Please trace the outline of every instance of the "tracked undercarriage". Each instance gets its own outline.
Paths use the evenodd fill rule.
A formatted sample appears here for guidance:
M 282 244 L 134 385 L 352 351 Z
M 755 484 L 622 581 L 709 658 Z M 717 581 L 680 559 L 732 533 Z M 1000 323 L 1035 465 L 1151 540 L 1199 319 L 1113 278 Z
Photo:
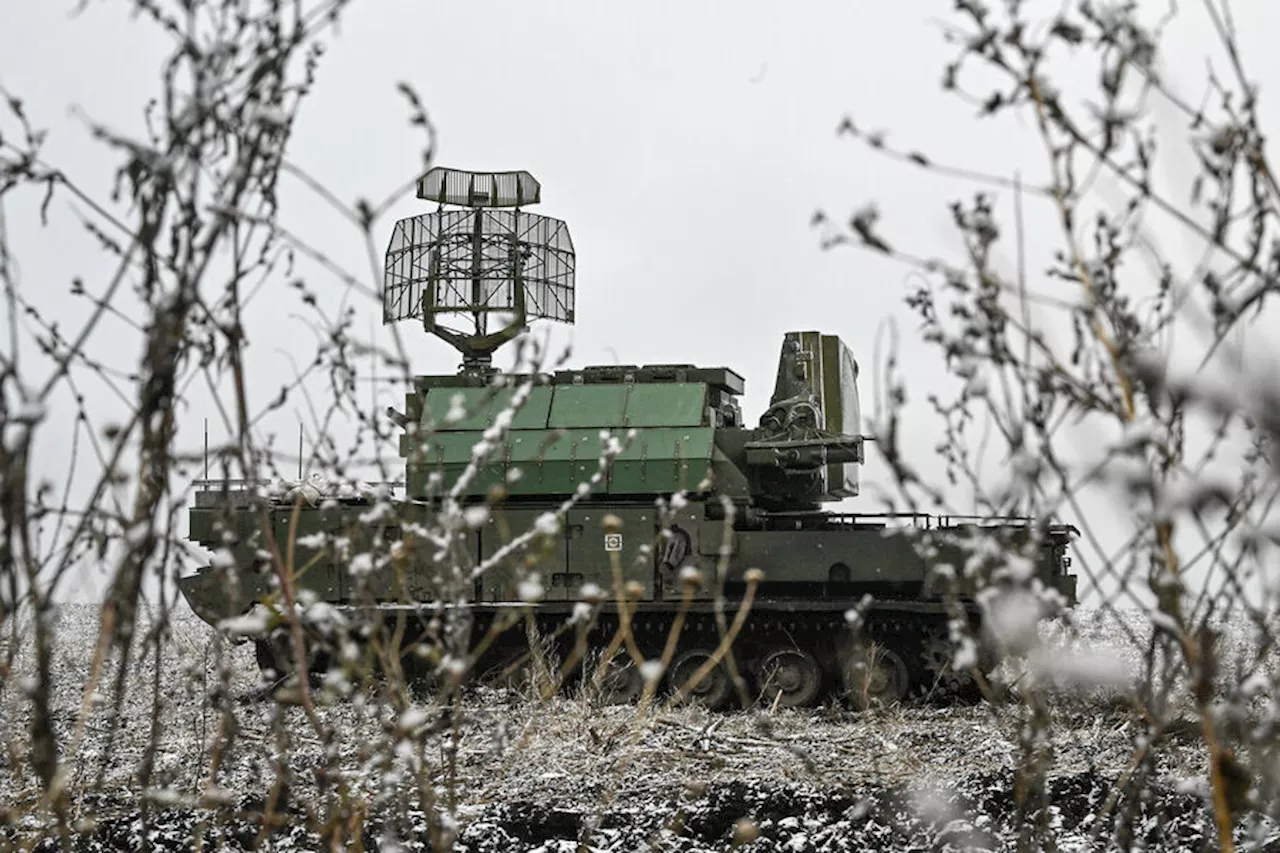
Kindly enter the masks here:
M 487 649 L 473 659 L 463 686 L 500 687 L 526 693 L 579 692 L 605 703 L 637 702 L 646 693 L 646 675 L 658 679 L 649 691 L 660 700 L 696 703 L 714 711 L 746 707 L 801 708 L 836 701 L 859 709 L 922 698 L 944 699 L 973 695 L 976 685 L 969 672 L 953 668 L 947 616 L 906 602 L 881 604 L 855 632 L 843 611 L 799 606 L 790 601 L 757 600 L 737 625 L 738 608 L 730 603 L 718 615 L 709 603 L 676 611 L 639 606 L 627 616 L 628 632 L 622 632 L 616 604 L 596 608 L 590 617 L 576 620 L 566 607 L 484 609 L 470 614 L 472 649 L 488 638 Z M 405 637 L 428 637 L 423 658 L 403 650 L 399 661 L 411 682 L 438 691 L 443 686 L 438 667 L 429 664 L 442 621 L 415 611 L 405 621 Z M 294 668 L 287 630 L 281 629 L 274 642 L 258 641 L 258 661 L 270 681 L 281 684 Z M 341 663 L 323 639 L 312 636 L 311 654 L 314 677 Z M 489 639 L 494 624 L 510 626 Z M 644 662 L 666 664 L 646 672 Z M 977 612 L 971 612 L 971 626 L 977 628 Z M 698 669 L 714 663 L 700 678 Z
M 859 707 L 954 691 L 968 680 L 952 673 L 945 616 L 923 617 L 919 611 L 876 612 L 856 639 L 842 612 L 816 612 L 784 603 L 763 601 L 754 606 L 727 650 L 717 656 L 728 627 L 734 623 L 735 610 L 725 612 L 722 621 L 706 610 L 686 614 L 667 672 L 658 685 L 657 695 L 693 701 L 717 711 L 759 702 L 770 707 L 811 707 L 832 699 Z M 641 696 L 645 687 L 643 672 L 625 648 L 619 650 L 598 682 L 605 701 L 635 701 Z M 630 622 L 636 646 L 644 660 L 661 661 L 675 621 L 670 612 L 638 611 Z M 511 672 L 527 676 L 532 660 L 527 643 L 510 642 L 480 665 L 485 675 L 509 677 Z M 616 612 L 601 617 L 585 639 L 590 649 L 606 649 L 618 632 Z M 555 644 L 553 660 L 568 660 L 572 655 L 576 636 Z M 680 696 L 675 695 L 712 659 L 720 662 Z M 539 628 L 544 637 L 556 629 L 553 619 L 542 619 Z M 597 673 L 589 667 L 575 674 L 591 685 Z

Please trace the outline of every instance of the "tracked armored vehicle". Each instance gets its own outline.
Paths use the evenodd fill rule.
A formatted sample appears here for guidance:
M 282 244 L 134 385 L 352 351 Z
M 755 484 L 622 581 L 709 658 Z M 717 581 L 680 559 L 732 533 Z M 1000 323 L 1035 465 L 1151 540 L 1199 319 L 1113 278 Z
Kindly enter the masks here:
M 416 320 L 463 355 L 456 374 L 414 377 L 403 412 L 387 412 L 402 431 L 403 495 L 328 488 L 319 476 L 277 489 L 208 478 L 197 485 L 189 537 L 217 554 L 213 563 L 179 582 L 198 615 L 223 627 L 282 598 L 317 603 L 328 617 L 255 637 L 263 669 L 282 672 L 296 659 L 292 639 L 333 653 L 324 625 L 365 625 L 363 639 L 382 646 L 393 636 L 397 654 L 425 647 L 429 670 L 464 669 L 476 676 L 520 672 L 533 647 L 550 654 L 564 674 L 597 672 L 612 698 L 636 698 L 648 684 L 715 707 L 759 700 L 782 706 L 807 706 L 834 692 L 860 705 L 961 683 L 967 671 L 953 667 L 951 624 L 958 618 L 978 627 L 983 611 L 972 595 L 979 577 L 992 584 L 1032 581 L 1075 603 L 1075 577 L 1068 572 L 1070 528 L 1043 520 L 892 516 L 829 511 L 823 506 L 856 497 L 868 439 L 861 432 L 855 358 L 838 336 L 811 331 L 784 333 L 771 404 L 752 426 L 741 412 L 744 378 L 729 368 L 686 364 L 612 365 L 505 373 L 493 368 L 491 355 L 537 319 L 574 321 L 574 250 L 565 223 L 524 210 L 541 199 L 540 186 L 528 172 L 476 173 L 435 168 L 421 180 L 418 195 L 438 208 L 396 223 L 386 258 L 384 322 Z M 371 640 L 369 619 L 396 629 Z

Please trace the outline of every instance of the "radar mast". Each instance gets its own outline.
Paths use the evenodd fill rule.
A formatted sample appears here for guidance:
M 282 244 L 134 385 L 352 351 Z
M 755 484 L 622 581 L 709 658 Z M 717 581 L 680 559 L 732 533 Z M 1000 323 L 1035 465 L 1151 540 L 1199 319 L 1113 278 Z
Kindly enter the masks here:
M 574 323 L 574 250 L 567 226 L 562 220 L 526 212 L 523 207 L 541 202 L 541 185 L 528 171 L 476 172 L 437 167 L 427 172 L 418 183 L 417 198 L 437 202 L 437 210 L 397 221 L 386 254 L 383 306 L 383 323 L 421 318 L 425 332 L 443 339 L 463 355 L 462 372 L 490 373 L 492 353 L 525 330 L 529 320 L 539 318 Z M 491 320 L 503 324 L 491 330 Z

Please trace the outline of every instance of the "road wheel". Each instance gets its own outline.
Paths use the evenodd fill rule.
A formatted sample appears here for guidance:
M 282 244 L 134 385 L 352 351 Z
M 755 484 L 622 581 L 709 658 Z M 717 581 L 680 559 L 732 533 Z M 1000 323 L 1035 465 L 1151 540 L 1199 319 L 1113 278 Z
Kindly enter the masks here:
M 599 699 L 601 703 L 609 705 L 629 704 L 638 701 L 644 690 L 644 680 L 639 668 L 627 653 L 621 651 L 609 663 L 600 684 Z
M 775 649 L 765 656 L 760 666 L 758 682 L 762 701 L 771 707 L 794 708 L 810 705 L 818 696 L 822 682 L 822 669 L 812 654 L 796 648 Z
M 717 664 L 696 684 L 689 683 L 693 676 L 713 655 L 712 650 L 696 649 L 679 654 L 668 672 L 668 682 L 673 693 L 684 703 L 701 705 L 711 710 L 720 710 L 728 705 L 731 694 L 731 680 L 722 662 Z
M 291 635 L 287 627 L 280 627 L 271 632 L 268 638 L 255 641 L 255 658 L 266 685 L 267 692 L 278 696 L 292 697 L 289 701 L 297 701 L 297 690 L 295 676 L 296 669 Z M 307 638 L 306 646 L 308 659 L 307 676 L 309 686 L 314 689 L 320 688 L 329 665 L 329 655 L 313 638 Z
M 273 688 L 284 681 L 293 668 L 288 650 L 289 645 L 287 639 L 278 640 L 272 639 L 260 639 L 254 641 L 256 663 L 264 680 L 269 687 Z
M 843 686 L 846 699 L 859 710 L 888 706 L 899 701 L 906 695 L 909 685 L 909 673 L 905 662 L 900 654 L 887 646 L 876 644 L 856 646 L 851 650 L 843 667 Z
M 534 662 L 528 649 L 512 651 L 496 662 L 480 671 L 476 680 L 479 685 L 491 689 L 512 691 L 521 693 L 532 689 L 535 681 L 535 673 Z

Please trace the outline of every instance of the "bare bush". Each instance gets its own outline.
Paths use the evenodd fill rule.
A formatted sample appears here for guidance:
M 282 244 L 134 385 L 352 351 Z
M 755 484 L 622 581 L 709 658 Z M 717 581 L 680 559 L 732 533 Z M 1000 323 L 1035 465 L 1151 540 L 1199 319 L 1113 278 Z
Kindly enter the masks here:
M 1022 4 L 959 3 L 944 32 L 956 55 L 943 71 L 943 89 L 972 104 L 983 121 L 1017 116 L 1044 152 L 1044 179 L 1028 180 L 946 162 L 946 152 L 899 148 L 847 117 L 838 130 L 885 156 L 983 185 L 971 198 L 950 205 L 965 254 L 957 262 L 913 254 L 908 239 L 866 204 L 841 228 L 819 214 L 825 247 L 855 246 L 897 257 L 922 273 L 906 298 L 920 319 L 920 333 L 960 381 L 956 397 L 928 399 L 945 427 L 939 448 L 950 483 L 970 485 L 980 511 L 1034 510 L 1067 517 L 1084 532 L 1075 559 L 1088 584 L 1081 597 L 1127 636 L 1126 647 L 1098 656 L 1096 629 L 1072 616 L 1064 635 L 1085 654 L 1045 648 L 1031 630 L 1016 583 L 983 590 L 993 614 L 1010 609 L 1009 630 L 1021 701 L 1008 712 L 1024 723 L 1019 781 L 1033 815 L 1021 840 L 1030 846 L 1053 842 L 1043 820 L 1054 687 L 1116 690 L 1139 718 L 1130 765 L 1107 801 L 1105 813 L 1121 798 L 1132 806 L 1155 772 L 1171 731 L 1190 720 L 1203 749 L 1219 847 L 1231 850 L 1243 824 L 1276 810 L 1274 734 L 1276 594 L 1273 541 L 1275 389 L 1269 372 L 1251 368 L 1245 347 L 1264 335 L 1275 277 L 1277 191 L 1260 122 L 1258 82 L 1248 79 L 1227 5 L 1207 0 L 1200 10 L 1227 70 L 1210 72 L 1202 96 L 1176 92 L 1162 74 L 1161 34 L 1176 11 L 1172 5 L 1149 18 L 1136 3 L 1081 4 L 1038 19 Z M 879 428 L 899 486 L 893 504 L 931 505 L 947 491 L 899 453 L 895 440 L 908 385 L 889 354 L 881 376 L 886 390 Z M 1196 264 L 1185 267 L 1161 247 L 1161 238 L 1198 245 Z M 1038 273 L 1026 248 L 1048 228 L 1057 233 Z M 1124 813 L 1116 839 L 1126 843 L 1133 816 Z M 1082 70 L 1095 88 L 1072 85 Z M 1161 120 L 1171 110 L 1183 124 Z

